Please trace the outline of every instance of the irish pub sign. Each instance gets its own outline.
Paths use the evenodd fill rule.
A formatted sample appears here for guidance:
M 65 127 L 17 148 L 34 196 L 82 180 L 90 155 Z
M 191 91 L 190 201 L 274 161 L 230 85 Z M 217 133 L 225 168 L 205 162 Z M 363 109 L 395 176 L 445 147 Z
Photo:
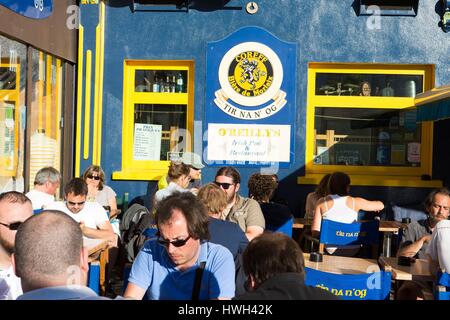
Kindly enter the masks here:
M 293 160 L 296 111 L 295 87 L 296 77 L 296 44 L 282 41 L 263 29 L 256 27 L 244 27 L 221 41 L 208 43 L 207 60 L 206 103 L 204 130 L 207 130 L 207 139 L 205 143 L 206 162 L 211 165 L 268 166 L 275 164 L 281 167 L 288 167 Z

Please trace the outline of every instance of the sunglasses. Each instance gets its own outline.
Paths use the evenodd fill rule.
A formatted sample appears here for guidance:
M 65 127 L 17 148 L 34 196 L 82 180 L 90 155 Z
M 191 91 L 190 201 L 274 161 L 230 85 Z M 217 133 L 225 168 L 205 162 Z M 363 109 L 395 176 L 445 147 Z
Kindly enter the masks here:
M 0 224 L 8 228 L 9 228 L 9 230 L 13 231 L 17 230 L 22 223 L 23 222 L 14 222 L 9 224 L 1 223 L 0 221 Z
M 74 206 L 76 205 L 80 206 L 84 205 L 86 201 L 78 202 L 66 201 L 70 206 Z
M 159 237 L 158 239 L 158 243 L 162 245 L 168 247 L 170 243 L 171 244 L 176 247 L 181 247 L 185 245 L 187 241 L 191 238 L 190 234 L 186 239 L 179 239 L 172 241 L 162 239 L 164 238 Z
M 230 186 L 234 185 L 234 183 L 224 183 L 216 182 L 217 181 L 213 182 L 218 186 L 223 188 L 225 190 L 229 189 Z
M 99 176 L 87 175 L 87 178 L 96 180 L 100 180 L 100 177 Z

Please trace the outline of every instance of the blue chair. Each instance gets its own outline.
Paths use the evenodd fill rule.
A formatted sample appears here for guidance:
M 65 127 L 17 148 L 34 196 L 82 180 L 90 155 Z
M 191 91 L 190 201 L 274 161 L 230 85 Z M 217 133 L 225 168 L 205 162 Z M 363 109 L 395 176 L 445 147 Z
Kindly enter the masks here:
M 326 290 L 344 300 L 388 300 L 391 287 L 391 282 L 392 276 L 391 272 L 382 271 L 378 272 L 363 274 L 336 274 L 320 271 L 306 267 L 305 270 L 305 284 L 309 286 L 318 287 Z
M 292 237 L 293 218 L 292 218 L 288 220 L 282 225 L 277 227 L 275 227 L 271 225 L 267 225 L 266 228 L 267 231 L 278 232 L 283 233 L 290 237 Z
M 443 272 L 439 272 L 437 278 L 435 290 L 434 294 L 434 298 L 437 300 L 450 300 L 450 274 L 448 273 Z
M 362 245 L 366 246 L 370 245 L 376 250 L 378 246 L 379 226 L 379 220 L 365 221 L 359 221 L 348 224 L 334 221 L 326 219 L 322 219 L 319 243 L 319 252 L 324 253 L 324 245 L 337 246 Z
M 40 208 L 42 209 L 35 209 L 33 210 L 33 214 L 39 214 L 45 209 Z
M 88 282 L 88 287 L 98 294 L 99 294 L 100 282 L 100 263 L 97 261 L 89 263 Z

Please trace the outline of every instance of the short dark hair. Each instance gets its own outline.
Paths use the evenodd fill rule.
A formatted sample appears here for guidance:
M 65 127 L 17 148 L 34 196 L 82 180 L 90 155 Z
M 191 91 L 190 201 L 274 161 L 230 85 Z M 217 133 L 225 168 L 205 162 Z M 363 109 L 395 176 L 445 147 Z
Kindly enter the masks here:
M 168 173 L 168 178 L 172 181 L 177 179 L 184 175 L 187 176 L 190 174 L 190 167 L 182 162 L 174 162 L 172 161 L 169 166 Z
M 255 173 L 250 176 L 248 183 L 248 187 L 250 196 L 257 201 L 268 201 L 272 196 L 276 189 L 278 185 L 274 179 L 273 175 L 264 175 L 259 173 Z
M 53 276 L 67 274 L 69 266 L 80 266 L 80 254 L 83 244 L 83 236 L 79 224 L 65 213 L 57 210 L 45 210 L 38 215 L 34 215 L 21 224 L 16 234 L 15 253 L 16 273 L 28 287 L 36 288 L 45 287 L 45 283 L 51 280 Z
M 82 195 L 87 195 L 88 193 L 88 188 L 86 182 L 81 178 L 74 178 L 71 180 L 65 185 L 64 190 L 66 197 L 69 193 L 73 193 L 75 196 Z
M 202 240 L 210 240 L 209 225 L 209 216 L 206 208 L 191 192 L 176 192 L 174 193 L 158 203 L 156 210 L 155 220 L 159 230 L 160 225 L 166 224 L 171 218 L 175 210 L 180 210 L 184 216 L 187 222 L 187 226 L 189 234 L 192 238 Z
M 252 240 L 246 248 L 243 254 L 243 264 L 244 270 L 247 275 L 252 275 L 257 285 L 258 286 L 275 275 L 281 273 L 292 272 L 301 274 L 304 278 L 304 262 L 303 253 L 298 244 L 291 238 L 284 234 L 276 232 L 265 232 Z
M 424 202 L 424 205 L 427 211 L 431 206 L 433 202 L 436 195 L 438 194 L 442 194 L 447 196 L 450 197 L 450 191 L 448 188 L 444 187 L 435 189 L 431 192 L 430 192 Z
M 27 202 L 31 204 L 31 200 L 22 193 L 15 191 L 8 191 L 10 192 L 5 192 L 0 194 L 0 203 L 4 201 L 10 203 L 16 203 L 23 204 L 27 203 Z
M 236 168 L 229 166 L 225 167 L 221 167 L 217 172 L 215 176 L 216 179 L 219 176 L 226 176 L 232 178 L 234 183 L 236 184 L 241 182 L 241 179 L 240 174 Z
M 346 173 L 342 172 L 334 172 L 330 177 L 328 182 L 329 190 L 330 194 L 336 194 L 340 196 L 345 196 L 349 194 L 348 187 L 349 187 L 351 182 L 350 178 Z

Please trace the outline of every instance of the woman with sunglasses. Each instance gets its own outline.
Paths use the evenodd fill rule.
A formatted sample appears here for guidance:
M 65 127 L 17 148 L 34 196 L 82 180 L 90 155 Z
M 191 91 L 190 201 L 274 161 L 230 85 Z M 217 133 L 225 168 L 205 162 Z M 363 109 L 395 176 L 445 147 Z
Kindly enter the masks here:
M 94 165 L 90 165 L 83 174 L 83 178 L 86 183 L 88 187 L 88 193 L 87 200 L 100 203 L 112 216 L 117 210 L 116 194 L 113 189 L 105 185 L 104 182 L 105 175 L 103 171 L 100 166 Z

